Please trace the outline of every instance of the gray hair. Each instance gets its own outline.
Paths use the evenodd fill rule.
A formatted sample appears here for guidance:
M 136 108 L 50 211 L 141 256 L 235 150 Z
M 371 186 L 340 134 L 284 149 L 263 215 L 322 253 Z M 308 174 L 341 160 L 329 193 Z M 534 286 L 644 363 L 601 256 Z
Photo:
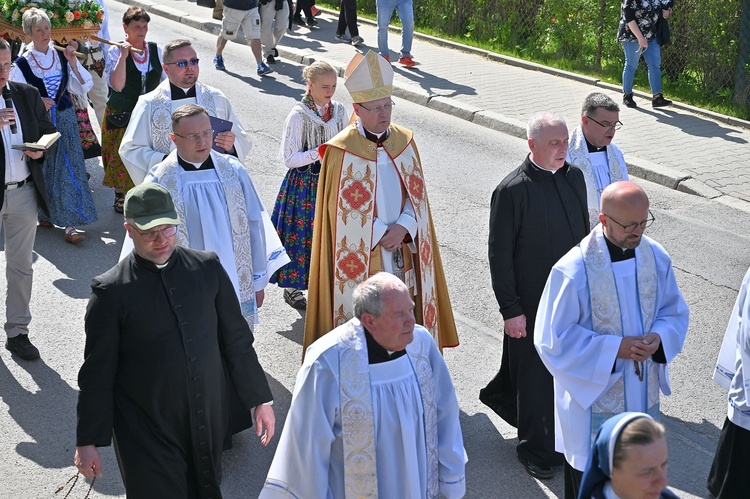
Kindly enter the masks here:
M 567 124 L 562 116 L 556 113 L 546 112 L 538 112 L 529 119 L 527 126 L 527 138 L 532 139 L 538 138 L 541 132 L 547 125 L 560 124 L 567 128 Z
M 162 58 L 163 62 L 171 62 L 171 54 L 176 50 L 185 47 L 192 47 L 191 41 L 186 39 L 177 39 L 169 42 L 163 47 L 162 52 Z
M 595 92 L 588 95 L 583 102 L 581 114 L 587 116 L 596 112 L 597 109 L 602 108 L 608 111 L 619 113 L 620 109 L 618 104 L 610 97 L 600 92 Z
M 25 34 L 31 35 L 33 29 L 37 24 L 42 23 L 46 23 L 51 26 L 50 20 L 48 16 L 45 12 L 40 9 L 34 7 L 29 9 L 23 14 L 22 19 L 22 27 Z
M 404 283 L 397 277 L 392 274 L 385 272 L 379 272 L 358 285 L 353 294 L 353 298 L 354 314 L 357 319 L 361 319 L 362 315 L 366 313 L 379 318 L 384 309 L 384 295 L 387 290 L 400 287 L 405 287 Z

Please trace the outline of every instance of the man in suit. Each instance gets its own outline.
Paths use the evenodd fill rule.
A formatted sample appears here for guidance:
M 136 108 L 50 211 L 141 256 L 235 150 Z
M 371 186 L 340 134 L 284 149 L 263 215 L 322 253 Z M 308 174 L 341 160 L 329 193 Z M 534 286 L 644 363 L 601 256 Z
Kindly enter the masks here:
M 11 48 L 4 39 L 0 39 L 0 86 L 5 97 L 10 93 L 13 107 L 4 106 L 0 111 L 0 165 L 4 186 L 0 193 L 0 222 L 4 230 L 7 290 L 6 295 L 6 321 L 4 326 L 7 336 L 6 348 L 24 360 L 33 360 L 39 358 L 39 351 L 28 339 L 28 326 L 31 320 L 29 305 L 32 287 L 32 254 L 35 240 L 38 209 L 49 215 L 47 190 L 42 171 L 43 153 L 39 151 L 27 151 L 14 150 L 10 146 L 27 142 L 35 142 L 44 134 L 54 133 L 56 129 L 50 120 L 37 89 L 29 85 L 8 81 L 11 65 Z

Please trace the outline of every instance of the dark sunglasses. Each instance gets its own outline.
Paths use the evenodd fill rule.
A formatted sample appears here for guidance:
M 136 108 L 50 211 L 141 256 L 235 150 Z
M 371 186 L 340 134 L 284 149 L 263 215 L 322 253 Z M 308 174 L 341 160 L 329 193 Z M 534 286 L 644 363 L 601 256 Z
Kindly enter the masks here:
M 164 64 L 171 65 L 175 65 L 180 68 L 184 68 L 188 66 L 188 64 L 191 66 L 196 66 L 200 63 L 198 58 L 192 58 L 194 59 L 187 60 L 183 59 L 175 62 L 166 63 Z

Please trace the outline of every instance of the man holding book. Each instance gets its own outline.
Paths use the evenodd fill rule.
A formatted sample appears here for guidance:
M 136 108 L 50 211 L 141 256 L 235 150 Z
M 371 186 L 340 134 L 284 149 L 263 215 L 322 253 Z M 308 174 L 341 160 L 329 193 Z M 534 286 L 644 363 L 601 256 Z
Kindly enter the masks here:
M 52 134 L 57 131 L 48 116 L 38 90 L 30 85 L 8 81 L 11 67 L 11 50 L 5 39 L 0 39 L 0 85 L 3 95 L 3 107 L 0 111 L 0 170 L 3 180 L 3 188 L 0 192 L 0 222 L 3 228 L 6 265 L 6 316 L 5 329 L 7 336 L 6 348 L 25 361 L 39 358 L 39 351 L 28 339 L 28 326 L 31 320 L 29 304 L 31 295 L 33 274 L 32 257 L 36 233 L 38 210 L 49 216 L 47 189 L 42 171 L 43 151 L 18 149 L 21 144 L 36 142 L 45 134 Z

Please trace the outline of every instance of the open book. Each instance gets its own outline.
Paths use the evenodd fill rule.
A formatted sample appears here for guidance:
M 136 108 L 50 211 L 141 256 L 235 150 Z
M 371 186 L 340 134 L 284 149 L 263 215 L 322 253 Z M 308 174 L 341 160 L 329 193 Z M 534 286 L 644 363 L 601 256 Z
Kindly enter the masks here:
M 62 135 L 58 132 L 53 133 L 44 135 L 35 143 L 30 143 L 26 142 L 21 144 L 14 144 L 10 147 L 13 149 L 20 150 L 45 151 L 55 143 Z

